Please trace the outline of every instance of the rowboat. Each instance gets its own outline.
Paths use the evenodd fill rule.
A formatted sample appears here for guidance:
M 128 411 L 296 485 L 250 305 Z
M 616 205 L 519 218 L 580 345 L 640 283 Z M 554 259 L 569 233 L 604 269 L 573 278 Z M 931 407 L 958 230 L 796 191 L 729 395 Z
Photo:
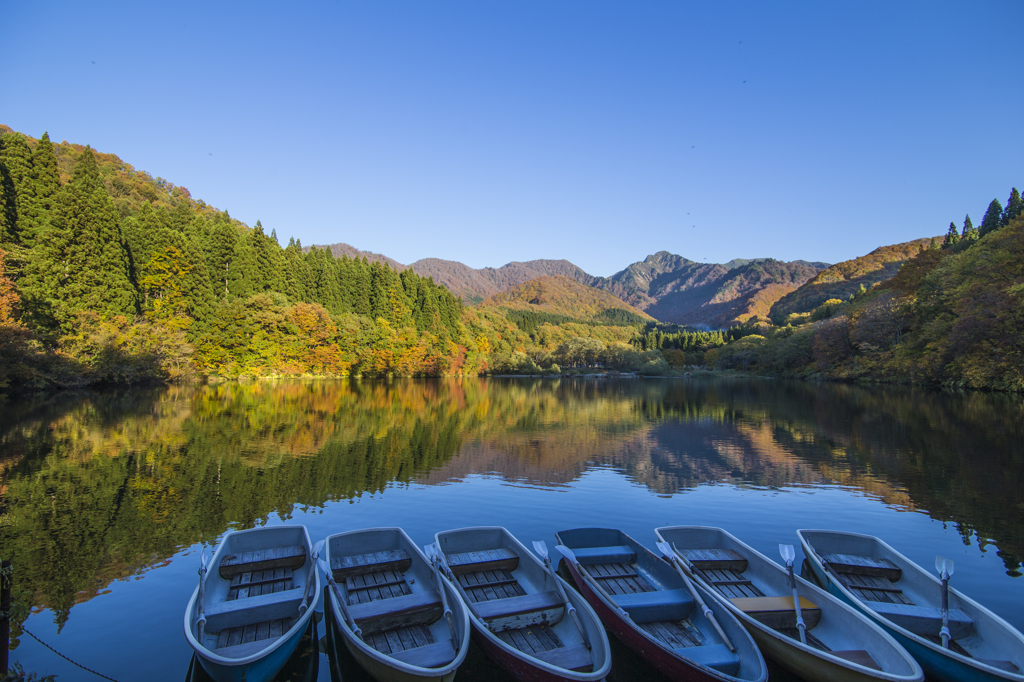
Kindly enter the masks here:
M 616 529 L 582 528 L 556 532 L 560 550 L 578 587 L 609 629 L 626 645 L 671 679 L 714 682 L 764 682 L 767 678 L 766 664 L 754 641 L 732 613 L 699 584 L 693 587 L 707 607 L 706 611 L 700 608 L 682 577 L 672 565 L 660 559 L 628 535 Z
M 435 534 L 435 545 L 471 613 L 475 641 L 491 659 L 518 680 L 597 682 L 608 674 L 611 664 L 610 651 L 607 636 L 597 616 L 579 594 L 532 554 L 510 533 L 502 527 L 475 527 L 442 532 Z
M 302 636 L 293 654 L 274 678 L 274 682 L 316 682 L 319 674 L 319 664 L 320 654 L 318 644 L 318 636 L 316 622 L 317 618 L 315 614 Z M 193 652 L 185 678 L 185 682 L 212 682 L 212 678 L 207 673 L 200 663 L 198 655 Z
M 258 528 L 227 533 L 214 554 L 208 570 L 204 562 L 199 584 L 186 607 L 184 619 L 185 636 L 204 670 L 217 682 L 263 682 L 276 676 L 296 649 L 313 615 L 320 591 L 320 583 L 307 530 L 303 525 Z
M 799 530 L 798 535 L 815 576 L 832 593 L 857 607 L 888 631 L 920 663 L 928 678 L 950 682 L 988 682 L 998 680 L 1024 681 L 1024 635 L 989 610 L 950 587 L 948 591 L 948 649 L 942 645 L 941 631 L 943 627 L 942 582 L 876 537 L 854 533 L 823 530 Z
M 334 619 L 348 649 L 359 664 L 378 682 L 422 682 L 431 680 L 450 682 L 466 656 L 469 643 L 469 617 L 456 589 L 435 570 L 424 554 L 401 528 L 374 528 L 333 534 L 326 539 L 325 562 L 331 569 L 331 588 L 328 592 Z
M 808 681 L 859 682 L 919 682 L 924 679 L 921 667 L 896 641 L 870 619 L 810 582 L 794 576 L 803 619 L 806 625 L 803 643 L 798 628 L 793 592 L 786 569 L 720 528 L 692 526 L 675 526 L 655 529 L 657 537 L 675 550 L 698 581 L 739 618 L 764 654 L 794 674 Z

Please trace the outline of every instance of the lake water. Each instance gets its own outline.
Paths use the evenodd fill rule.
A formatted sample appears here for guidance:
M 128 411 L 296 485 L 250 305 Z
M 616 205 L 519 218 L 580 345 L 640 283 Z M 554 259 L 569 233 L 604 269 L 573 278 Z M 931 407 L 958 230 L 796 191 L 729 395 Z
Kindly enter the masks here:
M 504 525 L 525 543 L 542 538 L 553 548 L 555 531 L 580 526 L 616 526 L 653 548 L 655 527 L 671 523 L 721 526 L 773 558 L 780 542 L 796 544 L 797 528 L 830 528 L 876 534 L 927 568 L 938 553 L 955 561 L 954 585 L 1024 630 L 1024 402 L 1018 397 L 738 379 L 548 379 L 259 382 L 11 399 L 0 405 L 0 558 L 14 560 L 17 599 L 32 609 L 22 626 L 61 653 L 116 680 L 183 680 L 192 656 L 181 630 L 184 607 L 196 584 L 200 546 L 214 547 L 226 530 L 289 522 L 306 524 L 314 541 L 334 532 L 370 526 L 400 525 L 421 545 L 437 531 L 470 525 Z M 54 654 L 15 624 L 12 661 L 62 680 L 100 680 Z M 657 677 L 619 646 L 612 678 Z M 311 679 L 332 680 L 328 658 L 311 649 L 296 671 L 312 661 Z M 497 670 L 473 654 L 459 680 L 492 679 Z M 347 661 L 345 680 L 364 679 Z

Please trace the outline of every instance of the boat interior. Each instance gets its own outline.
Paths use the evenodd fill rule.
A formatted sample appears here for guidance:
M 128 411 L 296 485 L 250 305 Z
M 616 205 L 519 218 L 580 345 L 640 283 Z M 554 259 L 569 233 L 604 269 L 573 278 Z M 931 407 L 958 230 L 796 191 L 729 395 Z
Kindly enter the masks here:
M 290 630 L 301 616 L 300 607 L 308 580 L 316 580 L 310 573 L 308 538 L 303 528 L 283 527 L 254 533 L 240 532 L 226 537 L 224 548 L 206 579 L 204 608 L 206 620 L 202 645 L 215 654 L 226 658 L 241 659 L 263 650 Z M 316 594 L 309 594 L 305 604 L 310 608 L 316 599 Z
M 446 621 L 443 617 L 443 606 L 433 571 L 405 533 L 395 527 L 343 533 L 328 538 L 330 567 L 351 615 L 362 632 L 364 642 L 378 652 L 408 665 L 426 668 L 438 668 L 450 664 L 457 656 L 457 649 Z M 449 602 L 455 614 L 457 606 Z
M 941 583 L 937 578 L 925 572 L 877 538 L 857 534 L 800 530 L 802 538 L 813 547 L 826 571 L 868 607 L 894 624 L 928 641 L 941 646 L 940 630 L 942 626 Z M 1024 663 L 1024 652 L 1020 643 L 1002 628 L 993 627 L 983 610 L 951 589 L 949 593 L 948 627 L 950 632 L 949 650 L 1002 671 L 1020 674 Z M 1013 660 L 1005 659 L 1007 652 L 1017 652 Z
M 801 638 L 796 622 L 796 610 L 786 570 L 719 528 L 678 526 L 657 529 L 658 536 L 678 550 L 691 564 L 697 576 L 737 608 L 755 621 L 796 641 Z M 871 627 L 856 627 L 860 621 L 857 614 L 838 605 L 821 590 L 798 579 L 801 613 L 806 625 L 806 642 L 811 648 L 871 669 L 901 674 L 911 674 L 912 667 L 881 633 Z
M 481 528 L 445 532 L 437 535 L 440 548 L 466 602 L 474 614 L 484 622 L 491 633 L 508 646 L 550 665 L 577 672 L 591 672 L 594 668 L 594 657 L 566 614 L 566 608 L 551 577 L 542 567 L 537 565 L 518 541 L 501 528 Z
M 674 569 L 624 533 L 611 529 L 575 529 L 556 533 L 558 540 L 573 551 L 581 567 L 618 607 L 626 612 L 633 623 L 649 637 L 682 657 L 731 676 L 745 679 L 756 674 L 748 663 L 745 670 L 740 652 L 731 651 L 696 605 L 691 595 Z

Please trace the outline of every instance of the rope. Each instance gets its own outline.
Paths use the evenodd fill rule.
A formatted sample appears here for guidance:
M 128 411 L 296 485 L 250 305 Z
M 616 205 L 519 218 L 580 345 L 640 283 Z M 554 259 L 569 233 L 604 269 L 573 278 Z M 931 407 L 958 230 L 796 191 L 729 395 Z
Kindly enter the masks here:
M 22 625 L 21 631 L 29 635 L 39 643 L 61 657 L 78 667 L 111 682 L 119 682 L 116 680 L 108 676 L 91 669 L 77 662 L 58 651 L 48 644 L 44 642 Z

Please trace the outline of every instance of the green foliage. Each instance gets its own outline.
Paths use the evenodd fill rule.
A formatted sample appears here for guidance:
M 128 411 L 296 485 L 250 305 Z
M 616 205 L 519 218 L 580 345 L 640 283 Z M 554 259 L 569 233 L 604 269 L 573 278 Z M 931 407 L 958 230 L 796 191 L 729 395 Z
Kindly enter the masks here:
M 982 237 L 998 229 L 1003 223 L 1003 208 L 998 199 L 993 199 L 988 208 L 978 229 L 979 237 Z

